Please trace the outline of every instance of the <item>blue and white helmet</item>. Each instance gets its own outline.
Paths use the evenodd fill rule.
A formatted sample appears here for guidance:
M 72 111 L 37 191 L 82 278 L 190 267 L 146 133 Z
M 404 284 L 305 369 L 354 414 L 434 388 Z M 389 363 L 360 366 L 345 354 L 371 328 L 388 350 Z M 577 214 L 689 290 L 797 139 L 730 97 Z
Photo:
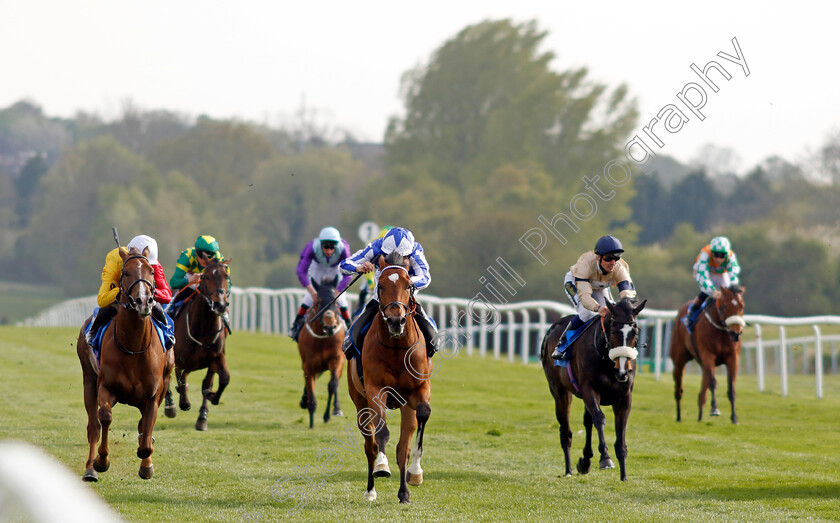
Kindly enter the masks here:
M 406 229 L 399 227 L 395 227 L 388 231 L 383 239 L 381 249 L 385 255 L 395 252 L 403 256 L 408 256 L 413 252 L 415 245 L 415 241 L 411 232 Z
M 340 243 L 341 237 L 339 231 L 333 227 L 325 227 L 320 231 L 318 239 L 321 241 L 333 242 Z

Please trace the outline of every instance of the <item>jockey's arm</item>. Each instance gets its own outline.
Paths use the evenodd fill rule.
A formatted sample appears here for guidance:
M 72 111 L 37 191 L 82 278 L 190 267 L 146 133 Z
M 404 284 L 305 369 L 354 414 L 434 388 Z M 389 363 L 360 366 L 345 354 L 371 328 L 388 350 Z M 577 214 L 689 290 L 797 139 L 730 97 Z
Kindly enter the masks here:
M 106 255 L 105 265 L 102 270 L 101 283 L 100 289 L 97 298 L 97 303 L 101 308 L 109 305 L 115 301 L 119 292 L 119 281 L 122 268 L 123 262 L 119 254 L 119 249 L 114 249 Z
M 622 259 L 617 265 L 614 271 L 615 275 L 616 286 L 619 291 L 619 299 L 628 298 L 632 299 L 636 297 L 635 287 L 630 276 L 629 269 L 629 265 Z
M 422 245 L 418 244 L 415 250 L 410 257 L 410 273 L 412 283 L 418 291 L 424 289 L 429 286 L 431 279 L 427 261 L 425 257 Z
M 304 287 L 314 296 L 315 291 L 310 282 L 308 273 L 310 265 L 315 259 L 313 244 L 311 240 L 304 248 L 301 253 L 299 262 L 296 271 L 300 283 Z
M 374 249 L 374 244 L 378 241 L 381 245 L 381 240 L 376 240 L 362 249 L 361 249 L 346 259 L 341 261 L 339 265 L 341 272 L 346 275 L 351 275 L 357 272 L 370 272 L 373 268 L 372 261 L 377 254 L 378 249 Z M 360 271 L 361 267 L 365 270 Z
M 172 299 L 172 291 L 166 280 L 163 268 L 160 264 L 153 265 L 155 284 L 155 301 L 162 304 L 168 304 Z
M 176 265 L 176 269 L 173 275 L 170 279 L 170 285 L 171 289 L 179 290 L 185 287 L 191 283 L 189 280 L 187 275 L 190 270 L 190 262 L 189 251 L 185 249 L 178 258 Z

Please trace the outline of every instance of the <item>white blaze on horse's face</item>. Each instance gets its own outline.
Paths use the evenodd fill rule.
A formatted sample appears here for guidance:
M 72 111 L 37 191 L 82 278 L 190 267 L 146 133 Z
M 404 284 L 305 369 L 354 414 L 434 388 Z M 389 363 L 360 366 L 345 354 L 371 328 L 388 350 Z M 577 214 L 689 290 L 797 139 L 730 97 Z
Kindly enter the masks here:
M 629 335 L 633 332 L 633 328 L 630 324 L 626 324 L 621 327 L 622 337 L 622 346 L 629 346 Z
M 399 278 L 399 275 L 395 273 L 390 275 L 389 274 L 388 278 L 391 282 L 396 283 Z

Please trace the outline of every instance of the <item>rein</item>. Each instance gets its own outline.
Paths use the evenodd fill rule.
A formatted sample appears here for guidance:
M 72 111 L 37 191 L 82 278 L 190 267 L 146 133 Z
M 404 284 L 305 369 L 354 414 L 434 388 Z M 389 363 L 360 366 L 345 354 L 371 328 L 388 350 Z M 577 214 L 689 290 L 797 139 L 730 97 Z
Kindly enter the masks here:
M 310 323 L 316 320 L 311 320 L 305 319 L 304 324 L 307 330 L 312 337 L 318 339 L 324 339 L 331 338 L 342 332 L 346 328 L 343 320 L 339 320 L 339 329 L 334 333 L 330 335 L 324 334 L 317 334 L 312 328 Z M 318 321 L 321 323 L 322 327 L 326 327 L 320 319 L 320 317 L 327 309 L 325 308 L 320 311 L 317 316 L 319 317 Z M 314 310 L 314 306 L 309 310 Z
M 147 352 L 151 345 L 152 341 L 152 337 L 153 333 L 149 337 L 149 342 L 143 350 L 139 351 L 131 351 L 125 348 L 120 342 L 116 335 L 117 327 L 116 322 L 112 331 L 113 335 L 113 339 L 115 343 L 122 352 L 128 355 L 139 355 Z M 146 330 L 149 331 L 148 327 Z M 149 327 L 151 326 L 149 323 Z
M 119 293 L 127 299 L 129 303 L 127 304 L 121 301 L 116 302 L 122 307 L 137 312 L 136 305 L 134 299 L 130 294 L 135 285 L 140 283 L 144 283 L 148 285 L 153 296 L 156 289 L 154 283 L 144 278 L 140 278 L 136 280 L 129 286 L 127 290 L 123 290 L 123 285 L 124 273 L 121 272 L 119 286 Z M 123 268 L 126 263 L 134 259 L 142 259 L 148 261 L 146 257 L 142 255 L 130 255 L 123 263 Z
M 414 326 L 415 332 L 418 336 L 416 341 L 409 347 L 402 347 L 389 345 L 382 341 L 379 333 L 379 329 L 377 329 L 377 341 L 383 346 L 390 349 L 397 350 L 405 350 L 409 351 L 419 344 L 423 338 L 422 334 L 419 333 L 419 329 L 416 321 L 413 322 Z
M 404 309 L 407 316 L 415 316 L 417 304 L 414 300 L 415 285 L 409 285 L 409 303 L 407 304 L 400 301 L 393 301 L 387 304 L 383 305 L 380 299 L 381 288 L 377 282 L 377 299 L 380 303 L 379 308 L 379 313 L 383 320 L 387 325 L 387 318 L 384 312 L 393 307 L 398 307 L 402 310 Z M 415 332 L 418 334 L 417 341 L 409 347 L 401 347 L 389 345 L 382 341 L 378 329 L 377 332 L 377 341 L 383 346 L 390 349 L 400 350 L 404 349 L 409 350 L 414 348 L 424 338 L 419 332 L 419 328 L 415 319 L 414 324 Z M 390 265 L 383 268 L 380 272 L 380 279 L 382 273 L 390 269 L 399 269 L 409 275 L 409 271 L 406 267 L 399 265 Z
M 192 335 L 190 328 L 190 311 L 187 307 L 185 321 L 187 337 L 194 343 L 202 348 L 209 349 L 217 342 L 221 333 L 226 327 L 224 320 L 223 314 L 219 314 L 214 307 L 214 302 L 210 297 L 216 294 L 221 294 L 227 298 L 230 294 L 229 289 L 224 289 L 220 287 L 209 293 L 206 293 L 201 290 L 201 285 L 204 281 L 204 276 L 206 272 L 206 267 L 205 272 L 201 274 L 201 279 L 199 283 L 195 288 L 194 292 L 187 297 L 184 301 L 184 305 L 197 294 L 202 298 L 205 304 L 217 318 L 217 324 L 221 318 L 221 325 L 215 333 L 211 332 L 210 335 L 214 335 L 211 341 L 205 344 Z M 228 285 L 230 285 L 230 278 L 227 277 Z
M 703 313 L 708 321 L 715 329 L 729 333 L 738 335 L 741 333 L 738 333 L 729 327 L 730 321 L 728 320 L 733 319 L 732 323 L 739 323 L 743 322 L 742 316 L 734 315 L 728 318 L 724 319 L 719 304 L 720 298 L 715 300 L 715 310 L 717 313 L 718 318 L 722 320 L 723 326 L 714 320 L 708 312 L 708 308 L 704 308 Z

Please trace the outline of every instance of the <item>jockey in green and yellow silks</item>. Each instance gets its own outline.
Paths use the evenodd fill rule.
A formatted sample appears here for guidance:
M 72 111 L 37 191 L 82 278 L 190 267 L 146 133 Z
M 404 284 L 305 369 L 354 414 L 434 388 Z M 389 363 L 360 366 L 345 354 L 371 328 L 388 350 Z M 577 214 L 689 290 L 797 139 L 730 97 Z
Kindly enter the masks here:
M 189 293 L 183 292 L 187 287 L 194 288 L 199 281 L 206 266 L 212 261 L 224 261 L 224 256 L 220 253 L 218 241 L 213 237 L 208 235 L 201 235 L 196 240 L 194 246 L 182 251 L 176 263 L 176 270 L 169 282 L 174 291 L 179 291 L 170 304 L 167 313 L 174 318 L 178 315 L 180 307 Z M 230 269 L 226 265 L 226 270 L 230 275 Z

